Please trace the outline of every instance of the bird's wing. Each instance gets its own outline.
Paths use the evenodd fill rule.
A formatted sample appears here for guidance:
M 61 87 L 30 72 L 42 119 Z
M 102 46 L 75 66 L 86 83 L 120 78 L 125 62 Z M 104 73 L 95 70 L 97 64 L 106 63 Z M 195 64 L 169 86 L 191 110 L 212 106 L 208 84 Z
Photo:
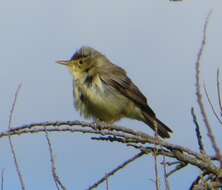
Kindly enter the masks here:
M 101 80 L 106 84 L 111 86 L 115 89 L 119 91 L 120 93 L 128 98 L 132 101 L 143 111 L 147 113 L 151 116 L 155 117 L 155 114 L 153 110 L 147 105 L 147 101 L 145 96 L 142 94 L 138 88 L 131 80 L 127 75 L 125 71 L 121 68 L 117 66 L 112 64 L 112 68 L 108 69 L 109 73 L 102 73 L 100 76 Z

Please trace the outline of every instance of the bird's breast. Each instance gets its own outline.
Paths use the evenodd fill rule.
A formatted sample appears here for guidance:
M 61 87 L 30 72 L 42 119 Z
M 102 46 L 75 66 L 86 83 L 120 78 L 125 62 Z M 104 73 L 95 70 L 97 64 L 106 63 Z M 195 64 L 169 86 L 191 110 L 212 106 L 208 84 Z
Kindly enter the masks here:
M 110 86 L 109 86 L 101 81 L 99 76 L 98 75 L 93 77 L 91 76 L 86 76 L 81 80 L 77 80 L 75 86 L 75 103 L 76 107 L 80 112 L 82 114 L 87 118 L 88 117 L 92 117 L 97 118 L 103 121 L 110 122 L 115 121 L 120 119 L 124 113 L 124 111 L 126 108 L 128 103 L 129 103 L 128 99 L 121 94 L 115 89 Z

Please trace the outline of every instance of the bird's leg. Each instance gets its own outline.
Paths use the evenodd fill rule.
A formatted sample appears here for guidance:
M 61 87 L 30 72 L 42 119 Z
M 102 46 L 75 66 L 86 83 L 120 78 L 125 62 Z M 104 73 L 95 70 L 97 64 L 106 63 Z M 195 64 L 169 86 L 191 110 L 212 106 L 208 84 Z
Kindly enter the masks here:
M 113 123 L 108 123 L 104 121 L 99 120 L 101 119 L 95 118 L 93 120 L 94 129 L 98 130 L 107 129 L 107 130 L 111 130 L 112 129 L 108 127 Z
M 92 122 L 93 127 L 95 130 L 99 130 L 99 132 L 102 128 L 99 126 L 103 125 L 103 122 L 97 118 L 93 118 L 93 124 Z
M 103 134 L 102 129 L 101 125 L 102 126 L 104 126 L 106 123 L 96 118 L 94 118 L 93 121 L 92 125 L 94 130 L 99 131 L 101 134 L 102 132 L 102 135 L 104 135 L 106 134 Z

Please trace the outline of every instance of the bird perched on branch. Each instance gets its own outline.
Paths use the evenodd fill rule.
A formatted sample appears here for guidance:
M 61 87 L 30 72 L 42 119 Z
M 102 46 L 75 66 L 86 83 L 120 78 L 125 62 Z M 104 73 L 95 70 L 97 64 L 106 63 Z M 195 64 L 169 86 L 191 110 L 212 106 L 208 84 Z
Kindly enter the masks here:
M 148 104 L 146 98 L 128 76 L 125 70 L 114 64 L 103 54 L 91 47 L 83 47 L 74 53 L 70 60 L 61 60 L 56 62 L 58 63 L 67 66 L 69 70 L 74 78 L 74 88 L 75 108 L 86 118 L 93 118 L 108 123 L 112 123 L 121 119 L 122 118 L 129 118 L 141 121 L 145 123 L 155 131 L 163 138 L 169 138 L 172 130 L 159 120 Z

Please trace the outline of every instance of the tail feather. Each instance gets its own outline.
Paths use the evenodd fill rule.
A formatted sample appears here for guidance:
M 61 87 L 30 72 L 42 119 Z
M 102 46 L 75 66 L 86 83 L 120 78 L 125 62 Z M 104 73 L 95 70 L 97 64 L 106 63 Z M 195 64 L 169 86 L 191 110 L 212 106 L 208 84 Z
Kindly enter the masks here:
M 170 133 L 174 132 L 171 129 L 158 119 L 153 117 L 151 117 L 147 114 L 145 112 L 144 117 L 145 115 L 145 121 L 147 125 L 148 123 L 149 127 L 150 127 L 155 131 L 156 131 L 159 136 L 163 138 L 170 138 Z

